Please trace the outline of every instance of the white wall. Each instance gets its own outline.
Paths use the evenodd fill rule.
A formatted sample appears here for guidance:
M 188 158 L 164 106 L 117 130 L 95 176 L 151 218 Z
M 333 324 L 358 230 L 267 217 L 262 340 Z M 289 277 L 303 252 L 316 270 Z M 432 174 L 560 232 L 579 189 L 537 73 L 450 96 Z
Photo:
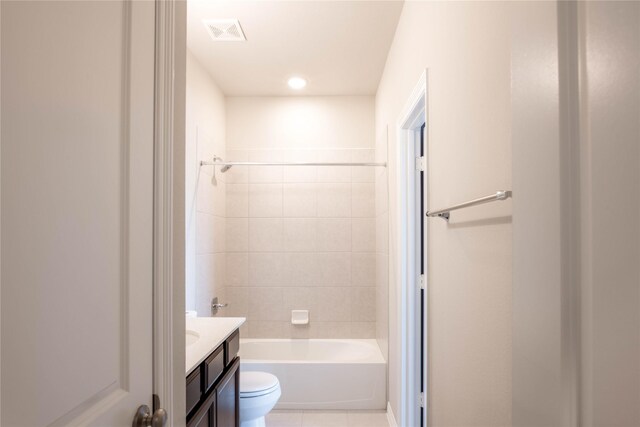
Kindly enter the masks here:
M 581 219 L 582 337 L 582 367 L 581 396 L 583 404 L 581 414 L 583 426 L 640 426 L 640 2 L 586 2 L 580 5 L 580 28 L 584 54 L 580 58 L 583 75 L 580 98 L 581 117 L 580 170 Z
M 512 82 L 514 213 L 513 425 L 523 426 L 558 425 L 621 426 L 640 425 L 640 264 L 640 143 L 640 6 L 635 2 L 523 2 L 513 9 L 513 75 Z
M 374 338 L 376 329 L 375 278 L 375 201 L 374 188 L 375 170 L 370 167 L 250 167 L 234 166 L 227 175 L 227 301 L 230 305 L 226 314 L 247 316 L 245 337 L 289 337 Z M 227 158 L 238 161 L 374 161 L 374 97 L 336 97 L 247 97 L 227 99 Z M 310 309 L 310 325 L 303 327 L 290 325 L 291 309 Z
M 227 148 L 235 150 L 248 149 L 343 149 L 374 148 L 374 130 L 373 123 L 374 117 L 373 96 L 293 96 L 291 97 L 228 97 L 227 102 Z
M 510 98 L 510 34 L 508 2 L 406 2 L 376 97 L 376 133 L 382 141 L 388 125 L 389 154 L 396 150 L 396 124 L 404 104 L 425 68 L 429 67 L 429 121 L 428 198 L 429 206 L 436 208 L 460 202 L 511 187 Z M 429 221 L 429 272 L 430 417 L 431 425 L 472 426 L 505 426 L 511 424 L 511 201 L 487 205 L 454 213 L 450 225 L 439 219 Z M 394 414 L 399 415 L 399 343 L 397 334 L 399 289 L 394 260 L 397 252 L 397 219 L 392 208 L 390 216 L 390 275 L 389 398 Z M 398 204 L 396 165 L 391 164 L 389 170 L 389 206 Z
M 514 278 L 513 303 L 513 424 L 517 426 L 563 426 L 563 394 L 562 347 L 563 324 L 562 309 L 562 263 L 561 170 L 560 83 L 558 46 L 558 14 L 556 2 L 525 2 L 512 9 L 512 104 L 514 220 L 513 259 Z
M 200 168 L 199 160 L 211 160 L 214 154 L 225 157 L 225 133 L 226 121 L 224 96 L 213 80 L 189 51 L 187 57 L 186 128 L 186 150 L 185 154 L 186 170 L 186 202 L 185 206 L 186 224 L 186 310 L 197 310 L 199 316 L 210 316 L 210 302 L 212 297 L 217 296 L 223 299 L 225 272 L 225 206 L 226 192 L 224 175 L 217 173 L 217 182 L 212 182 L 212 166 Z

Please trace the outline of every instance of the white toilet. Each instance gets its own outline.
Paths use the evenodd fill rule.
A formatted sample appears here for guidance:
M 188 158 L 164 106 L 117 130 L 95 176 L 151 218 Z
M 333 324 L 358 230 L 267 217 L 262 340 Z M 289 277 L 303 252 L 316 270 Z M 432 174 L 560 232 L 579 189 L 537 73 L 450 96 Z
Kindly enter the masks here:
M 265 417 L 275 406 L 281 395 L 280 385 L 277 377 L 269 373 L 254 371 L 241 371 L 240 376 L 240 423 L 241 427 L 265 427 Z

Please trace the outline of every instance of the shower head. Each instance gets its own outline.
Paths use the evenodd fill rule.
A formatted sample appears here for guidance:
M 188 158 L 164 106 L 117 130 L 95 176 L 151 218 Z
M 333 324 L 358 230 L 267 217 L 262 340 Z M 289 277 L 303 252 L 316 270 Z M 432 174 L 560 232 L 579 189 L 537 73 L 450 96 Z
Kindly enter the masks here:
M 224 162 L 224 160 L 222 158 L 215 155 L 214 155 L 213 159 L 214 171 L 216 163 L 220 162 Z M 224 173 L 229 170 L 232 166 L 233 165 L 223 165 L 220 169 L 221 172 Z

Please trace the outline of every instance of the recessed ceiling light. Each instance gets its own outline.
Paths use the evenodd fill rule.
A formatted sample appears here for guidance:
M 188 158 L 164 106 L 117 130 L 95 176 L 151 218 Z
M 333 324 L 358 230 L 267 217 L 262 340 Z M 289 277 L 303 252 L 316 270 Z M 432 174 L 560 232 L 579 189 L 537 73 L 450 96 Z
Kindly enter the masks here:
M 288 81 L 288 83 L 289 87 L 296 90 L 300 90 L 306 86 L 307 82 L 304 78 L 298 77 L 291 77 Z

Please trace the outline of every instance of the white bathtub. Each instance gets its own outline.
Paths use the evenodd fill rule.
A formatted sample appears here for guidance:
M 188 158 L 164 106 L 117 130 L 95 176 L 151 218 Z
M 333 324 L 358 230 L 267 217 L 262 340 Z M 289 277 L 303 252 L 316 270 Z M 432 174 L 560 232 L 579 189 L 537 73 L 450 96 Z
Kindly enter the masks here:
M 251 371 L 255 370 L 269 372 L 277 376 L 281 384 L 282 394 L 276 408 L 281 409 L 386 409 L 386 364 L 376 341 L 372 339 L 241 339 L 240 350 L 241 370 Z

